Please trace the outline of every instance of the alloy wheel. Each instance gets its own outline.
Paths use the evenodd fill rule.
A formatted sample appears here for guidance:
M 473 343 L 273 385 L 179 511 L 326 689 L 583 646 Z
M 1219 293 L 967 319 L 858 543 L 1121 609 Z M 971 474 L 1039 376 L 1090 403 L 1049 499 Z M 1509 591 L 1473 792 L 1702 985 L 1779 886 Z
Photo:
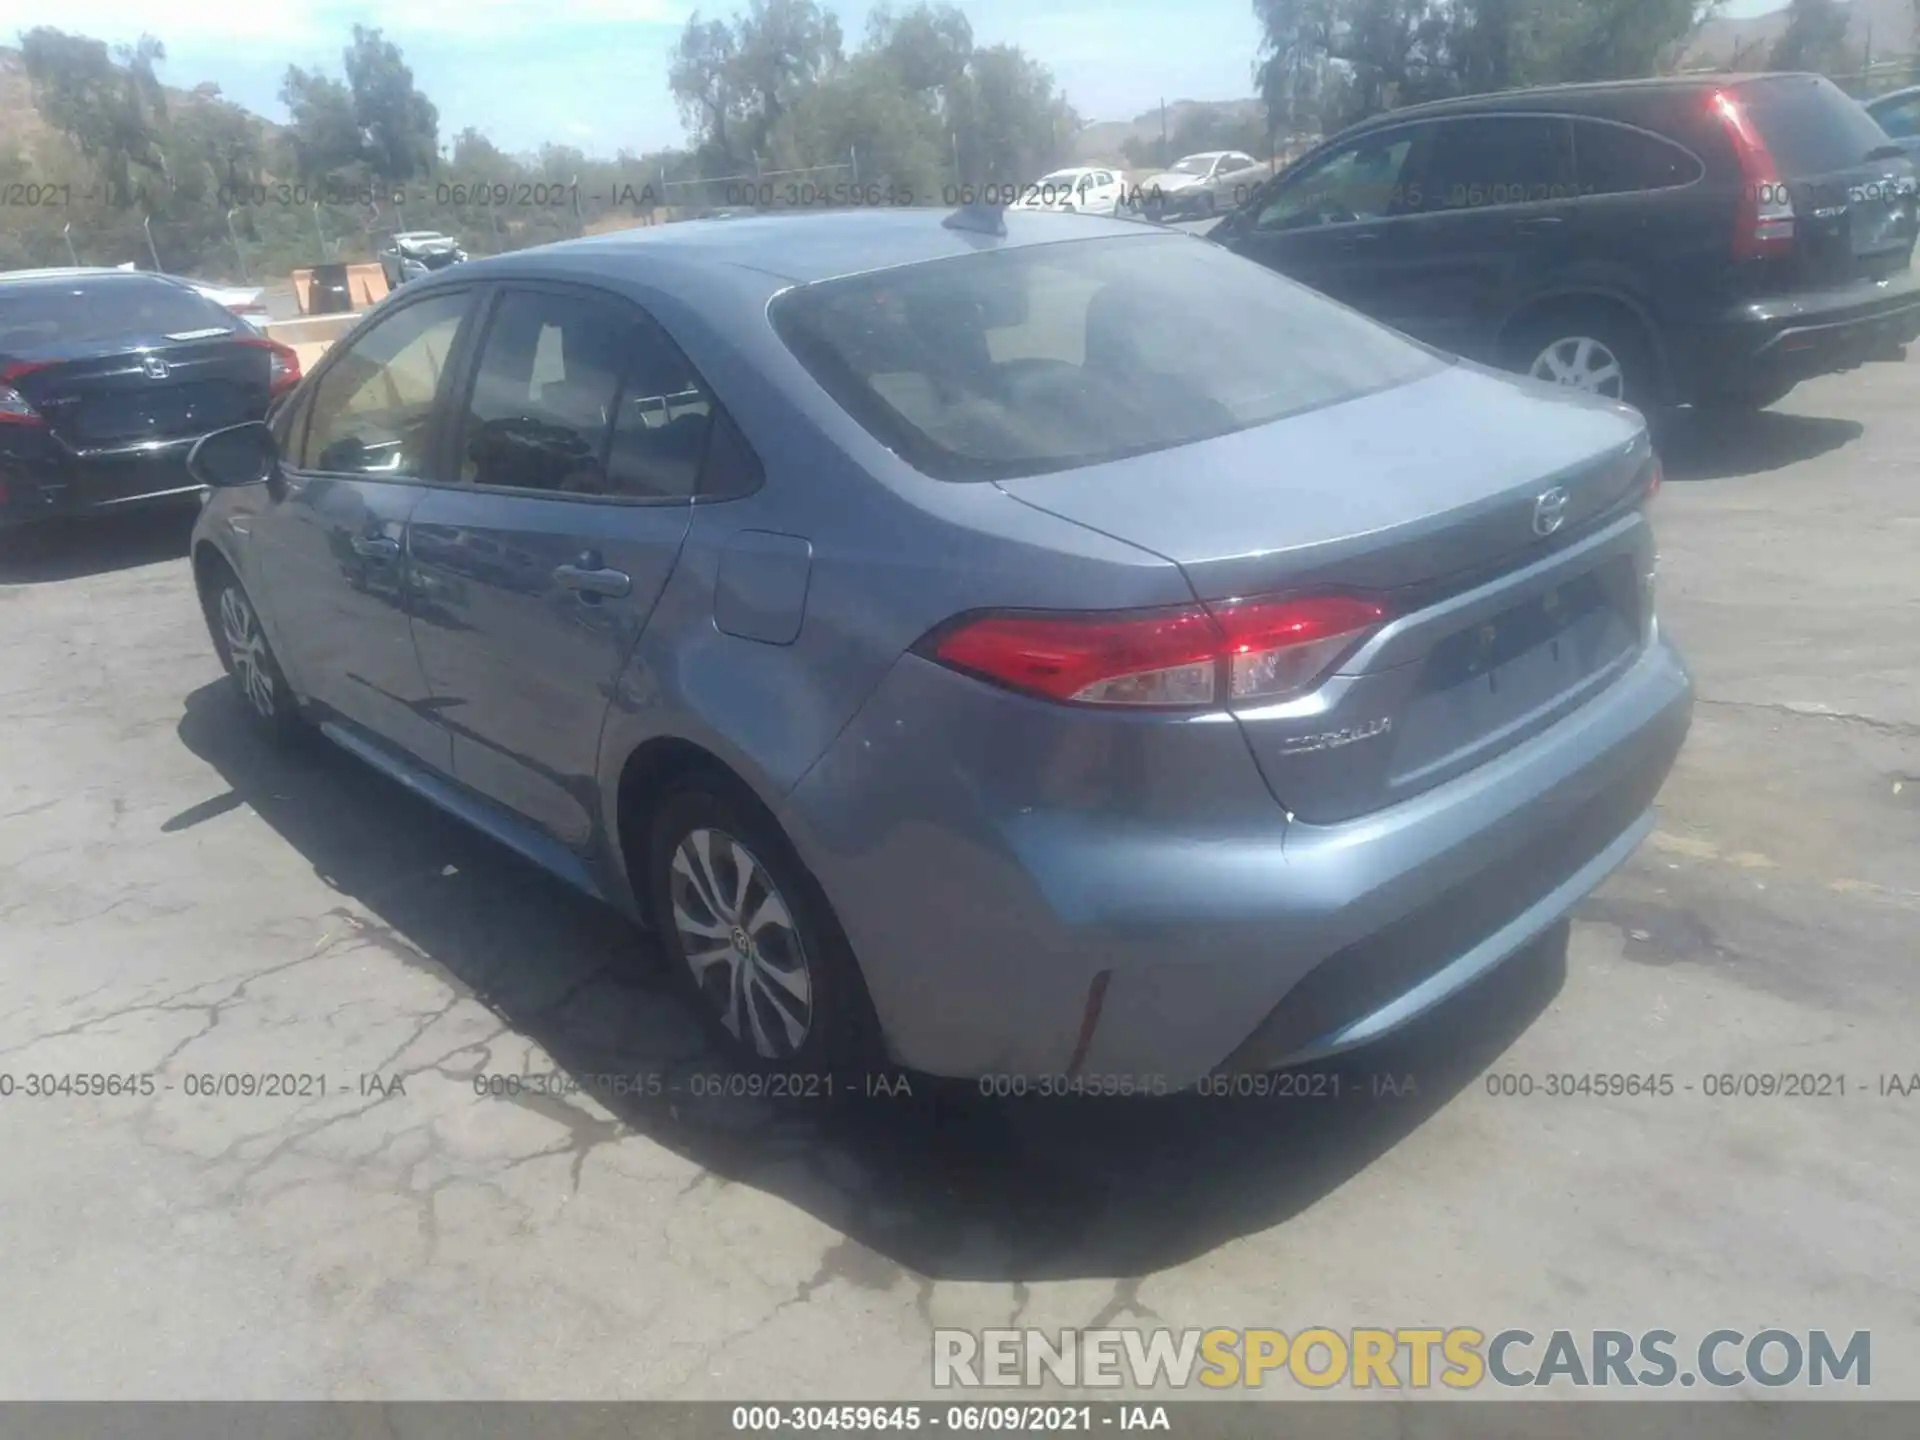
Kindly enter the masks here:
M 673 923 L 697 989 L 716 1009 L 727 1032 L 767 1060 L 789 1059 L 805 1044 L 813 1019 L 813 983 L 806 952 L 790 909 L 765 866 L 734 837 L 719 829 L 699 828 L 688 833 L 675 849 L 668 881 Z
M 250 604 L 238 587 L 230 584 L 223 588 L 219 604 L 222 636 L 233 667 L 233 674 L 247 700 L 262 718 L 272 721 L 276 713 L 275 683 L 269 664 L 265 639 Z
M 1624 398 L 1625 376 L 1620 360 L 1607 344 L 1590 336 L 1569 336 L 1552 341 L 1536 356 L 1528 370 L 1531 377 L 1616 400 Z

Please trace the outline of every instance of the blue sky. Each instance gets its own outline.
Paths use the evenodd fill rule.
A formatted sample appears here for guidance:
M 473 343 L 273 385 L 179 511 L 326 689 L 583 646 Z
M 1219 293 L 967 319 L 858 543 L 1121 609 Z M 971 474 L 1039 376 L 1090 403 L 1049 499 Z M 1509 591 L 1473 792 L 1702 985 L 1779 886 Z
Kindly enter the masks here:
M 163 80 L 182 89 L 212 79 L 230 99 L 273 119 L 285 118 L 276 92 L 289 62 L 340 75 L 340 54 L 354 22 L 380 25 L 402 48 L 420 86 L 439 107 L 443 139 L 472 124 L 509 151 L 553 140 L 609 157 L 624 146 L 639 151 L 681 142 L 683 130 L 667 85 L 668 55 L 694 5 L 683 0 L 414 0 L 379 5 L 355 0 L 264 0 L 169 7 L 126 0 L 0 0 L 0 43 L 12 43 L 19 30 L 41 22 L 112 41 L 127 41 L 150 29 L 168 46 Z M 1048 67 L 1087 120 L 1129 119 L 1165 99 L 1229 99 L 1250 96 L 1259 29 L 1247 0 L 962 0 L 978 43 L 1016 43 Z M 854 44 L 863 32 L 870 4 L 826 2 Z M 733 0 L 700 6 L 705 15 L 732 14 Z

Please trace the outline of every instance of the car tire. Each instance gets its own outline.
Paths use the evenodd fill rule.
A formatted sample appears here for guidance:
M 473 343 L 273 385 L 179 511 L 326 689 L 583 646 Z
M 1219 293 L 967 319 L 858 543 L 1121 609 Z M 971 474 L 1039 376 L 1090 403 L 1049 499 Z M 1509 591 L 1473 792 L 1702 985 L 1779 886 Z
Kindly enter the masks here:
M 254 729 L 282 744 L 304 738 L 310 728 L 271 648 L 257 610 L 238 577 L 224 561 L 212 566 L 202 588 L 203 611 L 217 654 Z
M 1568 308 L 1524 321 L 1511 332 L 1504 347 L 1507 368 L 1535 378 L 1647 409 L 1658 393 L 1651 350 L 1638 324 L 1628 317 L 1601 308 Z
M 671 789 L 656 808 L 648 837 L 644 894 L 669 968 L 719 1045 L 738 1065 L 763 1072 L 845 1073 L 878 1057 L 877 1026 L 855 957 L 823 893 L 769 813 L 728 784 L 704 778 Z

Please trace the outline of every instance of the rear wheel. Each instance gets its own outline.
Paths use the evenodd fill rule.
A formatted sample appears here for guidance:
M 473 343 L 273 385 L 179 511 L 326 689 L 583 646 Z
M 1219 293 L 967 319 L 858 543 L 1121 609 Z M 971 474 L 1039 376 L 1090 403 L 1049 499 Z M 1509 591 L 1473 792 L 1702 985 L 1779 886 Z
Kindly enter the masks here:
M 1507 367 L 1534 378 L 1609 399 L 1644 407 L 1655 397 L 1656 389 L 1650 349 L 1635 322 L 1605 310 L 1568 309 L 1524 322 L 1510 336 L 1506 349 Z
M 258 614 L 242 584 L 230 568 L 222 562 L 214 567 L 203 586 L 202 599 L 216 652 L 255 728 L 277 740 L 291 740 L 307 729 L 295 699 L 267 639 Z
M 722 1046 L 739 1062 L 760 1069 L 825 1071 L 867 1059 L 874 1053 L 872 1015 L 858 967 L 821 891 L 770 816 L 717 782 L 701 780 L 671 791 L 656 810 L 648 848 L 646 894 L 668 963 Z

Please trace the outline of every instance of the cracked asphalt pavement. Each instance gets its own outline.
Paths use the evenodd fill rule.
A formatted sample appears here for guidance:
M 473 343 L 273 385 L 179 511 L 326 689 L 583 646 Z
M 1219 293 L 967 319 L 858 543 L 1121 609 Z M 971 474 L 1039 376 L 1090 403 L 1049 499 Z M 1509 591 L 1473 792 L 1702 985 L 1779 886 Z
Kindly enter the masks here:
M 931 1327 L 1432 1325 L 1872 1330 L 1875 1396 L 1920 1397 L 1914 1217 L 1920 1099 L 1878 1094 L 1880 1076 L 1920 1071 L 1914 980 L 1920 931 L 1920 360 L 1823 380 L 1718 435 L 1676 431 L 1659 509 L 1663 619 L 1697 671 L 1701 705 L 1652 841 L 1562 931 L 1406 1036 L 1341 1062 L 1341 1100 L 990 1103 L 949 1092 L 773 1102 L 723 1097 L 727 1074 L 625 925 L 325 746 L 283 755 L 253 740 L 222 684 L 191 594 L 182 514 L 135 516 L 0 542 L 0 1071 L 15 1087 L 0 1109 L 0 1396 L 12 1398 L 907 1398 L 929 1395 Z M 1675 1076 L 1673 1096 L 1533 1098 L 1489 1094 L 1487 1078 L 1591 1071 Z M 1708 1098 L 1709 1074 L 1841 1074 L 1844 1098 Z M 476 1094 L 490 1075 L 649 1076 L 638 1092 Z M 132 1094 L 25 1096 L 29 1075 L 132 1076 Z M 232 1075 L 292 1076 L 281 1095 L 200 1094 Z

